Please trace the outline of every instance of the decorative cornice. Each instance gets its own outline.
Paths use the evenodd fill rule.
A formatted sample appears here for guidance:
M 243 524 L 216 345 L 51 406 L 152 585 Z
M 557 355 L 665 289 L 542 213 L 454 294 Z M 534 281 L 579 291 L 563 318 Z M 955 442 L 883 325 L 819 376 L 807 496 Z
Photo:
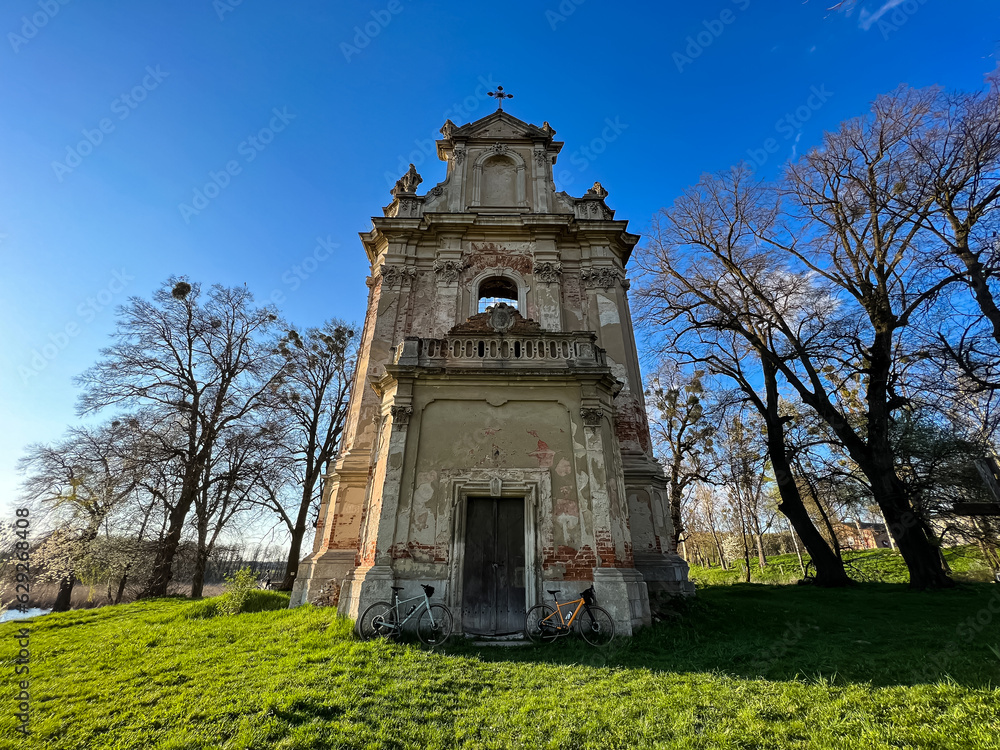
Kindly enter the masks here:
M 534 277 L 541 282 L 548 284 L 558 282 L 562 271 L 561 263 L 555 262 L 546 262 L 539 262 L 534 264 Z
M 617 269 L 609 267 L 598 267 L 581 271 L 581 279 L 587 289 L 598 288 L 608 289 L 618 283 L 627 289 L 627 280 L 622 272 Z

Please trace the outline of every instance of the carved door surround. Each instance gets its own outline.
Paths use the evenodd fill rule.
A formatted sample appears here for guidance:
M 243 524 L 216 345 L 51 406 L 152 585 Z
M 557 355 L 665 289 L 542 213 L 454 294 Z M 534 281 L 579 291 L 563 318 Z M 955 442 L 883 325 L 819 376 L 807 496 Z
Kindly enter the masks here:
M 470 497 L 523 498 L 525 530 L 525 562 L 524 579 L 527 584 L 525 608 L 529 608 L 539 602 L 537 586 L 540 579 L 541 568 L 539 556 L 539 506 L 551 507 L 551 477 L 548 469 L 472 469 L 458 473 L 450 478 L 452 504 L 450 524 L 451 546 L 449 558 L 449 606 L 453 613 L 460 613 L 462 609 L 464 554 L 467 529 L 467 514 Z

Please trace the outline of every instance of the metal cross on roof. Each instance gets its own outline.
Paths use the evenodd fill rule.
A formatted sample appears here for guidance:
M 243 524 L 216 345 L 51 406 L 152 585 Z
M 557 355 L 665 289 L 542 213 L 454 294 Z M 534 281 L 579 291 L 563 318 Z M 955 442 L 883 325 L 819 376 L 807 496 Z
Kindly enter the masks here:
M 502 104 L 504 99 L 508 99 L 513 98 L 513 95 L 508 93 L 504 92 L 503 86 L 499 85 L 498 84 L 496 92 L 488 92 L 488 95 L 497 99 L 498 106 L 498 110 L 502 110 Z

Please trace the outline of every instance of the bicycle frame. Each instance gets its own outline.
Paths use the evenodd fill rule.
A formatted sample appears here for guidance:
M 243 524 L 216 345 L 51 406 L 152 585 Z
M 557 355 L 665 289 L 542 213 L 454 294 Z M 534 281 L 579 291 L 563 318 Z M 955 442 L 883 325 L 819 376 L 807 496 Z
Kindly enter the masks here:
M 568 630 L 572 625 L 581 610 L 587 604 L 582 597 L 578 599 L 565 602 L 560 602 L 554 598 L 556 605 L 556 610 L 542 621 L 553 621 L 554 616 L 558 614 L 560 622 L 555 624 L 557 628 Z M 572 611 L 568 615 L 564 615 L 563 607 L 572 607 Z
M 401 629 L 408 621 L 417 616 L 426 608 L 430 617 L 432 626 L 436 625 L 430 605 L 429 598 L 425 592 L 417 596 L 403 600 L 399 600 L 397 592 L 394 591 L 392 596 L 393 602 L 393 607 L 397 618 L 396 629 Z M 420 600 L 422 598 L 424 604 L 414 606 L 411 611 L 401 618 L 401 614 L 400 605 L 404 605 L 409 602 Z

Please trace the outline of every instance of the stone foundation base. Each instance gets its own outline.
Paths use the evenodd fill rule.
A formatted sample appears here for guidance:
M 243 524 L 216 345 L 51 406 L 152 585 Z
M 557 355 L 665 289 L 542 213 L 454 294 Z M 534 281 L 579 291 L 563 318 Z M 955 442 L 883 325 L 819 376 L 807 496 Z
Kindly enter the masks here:
M 367 607 L 378 601 L 392 602 L 392 592 L 391 587 L 395 585 L 393 571 L 389 565 L 377 565 L 372 567 L 362 568 L 357 568 L 347 575 L 342 587 L 338 609 L 339 613 L 356 620 Z
M 641 573 L 634 569 L 608 568 L 595 568 L 594 573 L 594 588 L 597 598 L 597 603 L 611 614 L 615 622 L 617 635 L 630 636 L 640 628 L 651 624 L 651 614 L 646 584 Z
M 324 552 L 313 555 L 302 562 L 293 585 L 289 607 L 296 607 L 302 604 L 315 601 L 325 587 L 339 587 L 355 566 L 355 552 L 351 550 L 328 550 Z M 323 591 L 323 598 L 336 603 L 338 592 L 327 591 Z
M 689 566 L 680 556 L 675 553 L 635 556 L 635 567 L 641 573 L 650 594 L 663 592 L 668 594 L 690 596 L 695 594 L 695 586 L 688 578 Z

